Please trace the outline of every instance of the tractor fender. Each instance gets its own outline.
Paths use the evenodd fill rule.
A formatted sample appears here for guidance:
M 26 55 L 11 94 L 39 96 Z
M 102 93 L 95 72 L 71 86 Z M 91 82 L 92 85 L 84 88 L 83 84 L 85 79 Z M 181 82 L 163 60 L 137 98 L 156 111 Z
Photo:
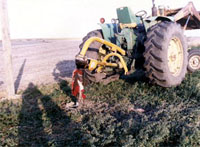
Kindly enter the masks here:
M 150 17 L 145 19 L 144 22 L 146 33 L 148 29 L 154 25 L 161 21 L 161 22 L 166 21 L 174 22 L 174 18 L 173 17 L 159 16 L 153 16 L 155 17 Z
M 150 23 L 150 22 L 163 21 L 170 21 L 174 22 L 174 17 L 158 16 L 153 16 L 155 17 L 152 17 L 145 19 L 145 22 Z
M 118 24 L 114 23 L 106 23 L 102 24 L 99 24 L 102 30 L 102 33 L 103 37 L 105 40 L 110 42 L 114 44 L 118 44 L 117 41 L 117 37 L 114 35 L 116 34 L 121 31 L 120 30 L 120 29 Z
M 174 18 L 173 17 L 159 16 L 158 16 L 154 19 L 157 21 L 170 21 L 174 22 Z

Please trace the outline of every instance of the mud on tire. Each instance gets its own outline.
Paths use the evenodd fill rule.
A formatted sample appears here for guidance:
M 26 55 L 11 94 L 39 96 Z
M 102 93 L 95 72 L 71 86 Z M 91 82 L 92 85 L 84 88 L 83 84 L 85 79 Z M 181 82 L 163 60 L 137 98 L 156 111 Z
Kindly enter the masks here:
M 172 22 L 168 22 L 166 21 L 157 24 L 151 27 L 147 32 L 147 38 L 145 42 L 145 53 L 144 51 L 145 62 L 144 66 L 146 70 L 146 75 L 150 80 L 151 83 L 154 83 L 159 85 L 163 87 L 168 87 L 175 86 L 180 84 L 184 78 L 187 71 L 187 65 L 188 61 L 187 59 L 188 55 L 187 48 L 187 42 L 180 25 Z

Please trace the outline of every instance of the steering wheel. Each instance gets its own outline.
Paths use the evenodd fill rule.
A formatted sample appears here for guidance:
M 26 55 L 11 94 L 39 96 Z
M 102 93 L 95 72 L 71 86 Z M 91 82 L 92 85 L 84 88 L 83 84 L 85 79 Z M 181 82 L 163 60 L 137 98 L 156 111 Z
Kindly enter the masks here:
M 148 13 L 144 10 L 140 10 L 142 11 L 138 11 L 135 15 L 138 17 L 141 17 L 142 19 L 146 18 L 147 14 Z

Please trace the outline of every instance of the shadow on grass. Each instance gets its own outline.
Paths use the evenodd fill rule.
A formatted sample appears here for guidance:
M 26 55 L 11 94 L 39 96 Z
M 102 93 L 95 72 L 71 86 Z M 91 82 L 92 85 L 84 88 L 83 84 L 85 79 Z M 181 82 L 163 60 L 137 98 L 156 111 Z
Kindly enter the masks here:
M 47 146 L 48 144 L 47 137 L 48 139 L 46 132 L 45 134 L 42 118 L 42 112 L 39 107 L 38 102 L 39 99 L 43 96 L 41 92 L 37 89 L 38 88 L 31 83 L 30 83 L 28 87 L 24 92 L 22 95 L 22 106 L 21 111 L 19 115 L 19 127 L 18 131 L 19 135 L 19 146 L 36 146 L 40 145 Z
M 125 76 L 121 76 L 121 79 L 125 81 L 126 82 L 131 83 L 129 84 L 134 84 L 136 82 L 148 82 L 148 80 L 146 76 L 145 75 L 145 71 L 141 69 L 142 70 L 137 70 L 129 75 Z
M 31 82 L 28 87 L 22 95 L 22 105 L 21 110 L 19 116 L 19 124 L 18 133 L 19 141 L 18 145 L 21 146 L 58 146 L 75 145 L 75 146 L 87 144 L 86 142 L 82 143 L 83 142 L 76 142 L 82 138 L 84 133 L 81 131 L 80 124 L 72 120 L 67 114 L 57 103 L 53 101 L 53 98 L 48 95 L 43 95 L 39 89 L 34 85 Z M 75 129 L 77 133 L 74 133 Z

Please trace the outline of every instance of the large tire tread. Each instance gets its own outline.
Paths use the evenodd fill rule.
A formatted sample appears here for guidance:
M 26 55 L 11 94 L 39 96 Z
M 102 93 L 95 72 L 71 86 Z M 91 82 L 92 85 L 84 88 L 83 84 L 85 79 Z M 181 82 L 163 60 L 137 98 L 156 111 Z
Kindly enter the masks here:
M 159 85 L 163 87 L 169 87 L 179 85 L 185 77 L 186 71 L 187 61 L 186 63 L 187 57 L 187 47 L 186 40 L 181 31 L 182 31 L 181 27 L 177 24 L 172 22 L 169 22 L 165 21 L 167 22 L 162 22 L 155 25 L 150 28 L 147 32 L 147 38 L 144 44 L 146 49 L 143 55 L 144 55 L 145 61 L 144 66 L 146 70 L 146 75 L 149 79 L 151 83 L 154 83 Z M 184 63 L 182 72 L 184 72 L 178 78 L 174 78 L 172 79 L 166 67 L 167 66 L 166 47 L 166 40 L 169 40 L 170 34 L 172 35 L 174 30 L 175 34 L 176 33 L 183 35 L 182 39 L 181 37 L 180 39 L 182 43 L 184 50 Z

